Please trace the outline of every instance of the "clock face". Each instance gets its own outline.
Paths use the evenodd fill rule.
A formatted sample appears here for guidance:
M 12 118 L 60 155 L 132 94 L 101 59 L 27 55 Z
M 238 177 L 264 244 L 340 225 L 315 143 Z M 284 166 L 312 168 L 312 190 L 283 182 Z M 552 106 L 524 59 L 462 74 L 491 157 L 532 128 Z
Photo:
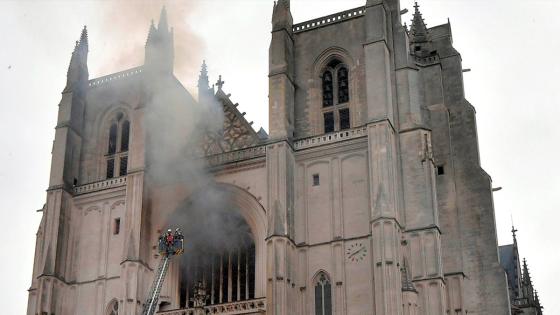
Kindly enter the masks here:
M 354 243 L 350 245 L 349 245 L 346 250 L 347 259 L 353 262 L 355 262 L 360 261 L 364 259 L 367 251 L 365 246 L 361 243 Z

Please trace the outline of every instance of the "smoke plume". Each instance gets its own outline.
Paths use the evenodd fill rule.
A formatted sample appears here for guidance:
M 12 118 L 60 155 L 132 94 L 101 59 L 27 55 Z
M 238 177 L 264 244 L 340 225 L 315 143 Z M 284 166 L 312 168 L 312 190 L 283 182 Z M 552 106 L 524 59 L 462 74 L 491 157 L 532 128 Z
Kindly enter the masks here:
M 151 21 L 157 25 L 162 8 L 166 7 L 168 15 L 169 26 L 173 28 L 174 34 L 175 58 L 175 74 L 186 87 L 196 87 L 197 70 L 200 66 L 205 47 L 203 40 L 194 33 L 189 22 L 190 17 L 197 13 L 198 6 L 195 0 L 115 0 L 113 1 L 100 1 L 99 5 L 101 17 L 104 21 L 102 35 L 104 42 L 92 45 L 92 49 L 102 49 L 104 61 L 98 70 L 100 74 L 111 73 L 142 65 L 144 60 L 144 49 Z

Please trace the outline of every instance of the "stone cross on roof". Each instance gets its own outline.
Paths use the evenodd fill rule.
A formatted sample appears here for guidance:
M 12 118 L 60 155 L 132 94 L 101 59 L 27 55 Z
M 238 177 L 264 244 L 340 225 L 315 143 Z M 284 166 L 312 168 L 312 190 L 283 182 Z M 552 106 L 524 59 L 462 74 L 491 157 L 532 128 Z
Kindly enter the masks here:
M 219 78 L 217 82 L 216 83 L 217 86 L 219 90 L 222 90 L 222 88 L 225 83 L 226 82 L 222 80 L 222 76 L 220 75 L 219 74 Z

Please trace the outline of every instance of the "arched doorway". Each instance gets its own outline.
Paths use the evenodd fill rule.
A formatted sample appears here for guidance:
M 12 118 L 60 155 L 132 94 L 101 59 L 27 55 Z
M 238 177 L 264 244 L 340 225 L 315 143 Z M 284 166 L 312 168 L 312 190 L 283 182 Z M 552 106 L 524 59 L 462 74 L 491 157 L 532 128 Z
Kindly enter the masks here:
M 212 305 L 249 300 L 264 297 L 265 284 L 264 265 L 265 256 L 264 242 L 266 227 L 266 216 L 264 210 L 257 200 L 246 191 L 234 186 L 225 184 L 215 184 L 195 192 L 177 208 L 168 221 L 168 226 L 181 228 L 185 237 L 185 252 L 178 262 L 178 270 L 174 273 L 177 278 L 178 302 L 180 308 L 193 308 L 194 288 L 199 283 L 204 286 L 207 297 L 206 305 Z

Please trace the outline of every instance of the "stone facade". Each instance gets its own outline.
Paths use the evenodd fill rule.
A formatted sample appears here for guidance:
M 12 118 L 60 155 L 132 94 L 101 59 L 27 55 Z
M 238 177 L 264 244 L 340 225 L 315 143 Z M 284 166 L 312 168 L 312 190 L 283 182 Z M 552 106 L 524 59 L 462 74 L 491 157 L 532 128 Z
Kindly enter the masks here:
M 274 5 L 270 51 L 269 96 L 269 133 L 255 132 L 226 94 L 220 78 L 217 91 L 209 86 L 204 66 L 199 83 L 199 104 L 217 101 L 223 107 L 223 129 L 203 134 L 203 145 L 196 151 L 215 187 L 229 196 L 228 203 L 243 219 L 254 238 L 248 255 L 230 252 L 202 268 L 212 297 L 205 311 L 212 314 L 474 314 L 511 314 L 506 275 L 499 262 L 490 176 L 480 167 L 474 107 L 464 97 L 461 56 L 453 47 L 450 23 L 427 28 L 417 6 L 410 29 L 402 24 L 399 0 L 367 0 L 365 6 L 293 25 L 289 0 L 280 0 Z M 146 46 L 146 63 L 140 67 L 89 81 L 87 67 L 88 40 L 85 29 L 73 53 L 68 72 L 68 83 L 62 95 L 52 156 L 51 177 L 37 239 L 33 278 L 29 294 L 28 314 L 140 314 L 159 259 L 154 244 L 181 202 L 197 197 L 192 183 L 178 182 L 159 184 L 150 177 L 162 152 L 190 134 L 174 127 L 161 139 L 150 125 L 151 119 L 162 119 L 161 129 L 168 128 L 167 117 L 159 117 L 158 109 L 173 107 L 179 112 L 197 103 L 173 75 L 173 39 L 164 11 L 157 26 L 152 25 Z M 162 293 L 160 314 L 196 314 L 190 306 L 188 285 L 184 285 L 181 262 L 171 265 Z M 178 159 L 171 164 L 187 169 L 193 166 Z M 193 117 L 174 115 L 187 121 Z

